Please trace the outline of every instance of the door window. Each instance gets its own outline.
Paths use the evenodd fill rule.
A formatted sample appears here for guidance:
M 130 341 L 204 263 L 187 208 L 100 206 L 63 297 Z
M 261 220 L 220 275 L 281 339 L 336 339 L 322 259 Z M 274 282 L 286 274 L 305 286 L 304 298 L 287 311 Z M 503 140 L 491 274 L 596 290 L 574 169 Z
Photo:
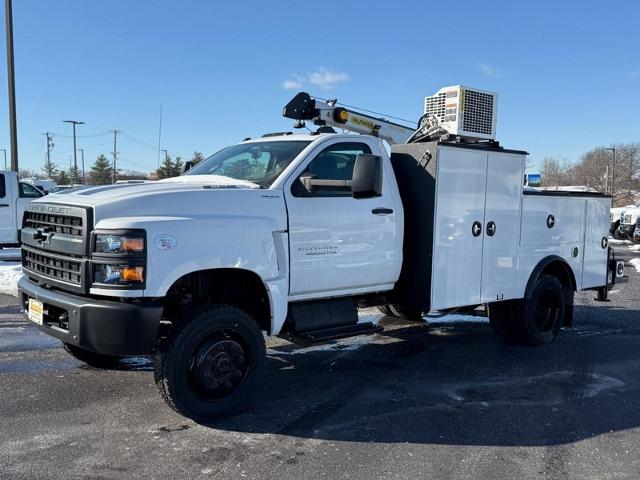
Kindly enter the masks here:
M 19 198 L 39 198 L 43 195 L 39 190 L 32 186 L 28 184 L 23 183 L 19 182 Z
M 292 187 L 292 194 L 297 197 L 334 197 L 351 196 L 351 187 L 349 183 L 352 179 L 356 157 L 360 154 L 370 154 L 371 150 L 367 144 L 356 142 L 345 142 L 332 145 L 324 149 L 313 159 L 294 183 Z

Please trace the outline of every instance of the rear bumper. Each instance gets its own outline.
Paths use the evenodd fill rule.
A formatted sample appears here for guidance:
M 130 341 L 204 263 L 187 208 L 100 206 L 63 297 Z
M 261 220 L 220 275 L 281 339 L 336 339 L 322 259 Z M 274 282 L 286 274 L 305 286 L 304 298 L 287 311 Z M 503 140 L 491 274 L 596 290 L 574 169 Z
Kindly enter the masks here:
M 145 304 L 127 303 L 83 297 L 41 287 L 23 275 L 18 284 L 21 307 L 26 317 L 26 306 L 30 297 L 43 302 L 45 313 L 43 325 L 37 325 L 42 331 L 62 341 L 93 352 L 112 355 L 140 355 L 152 353 L 162 312 L 162 306 L 158 304 Z

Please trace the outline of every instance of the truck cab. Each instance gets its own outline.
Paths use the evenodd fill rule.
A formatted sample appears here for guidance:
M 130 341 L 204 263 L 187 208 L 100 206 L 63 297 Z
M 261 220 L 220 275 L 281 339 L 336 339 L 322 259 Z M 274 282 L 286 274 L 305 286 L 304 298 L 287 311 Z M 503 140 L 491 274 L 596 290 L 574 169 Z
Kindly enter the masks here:
M 620 224 L 618 228 L 621 238 L 627 238 L 637 243 L 638 243 L 638 236 L 636 235 L 638 219 L 640 218 L 640 206 L 631 206 L 633 207 L 626 208 L 621 212 L 620 219 Z
M 22 181 L 18 181 L 18 177 L 15 172 L 7 171 L 0 171 L 0 247 L 20 246 L 20 238 L 21 220 L 27 204 L 33 200 L 42 197 L 44 194 L 32 185 Z

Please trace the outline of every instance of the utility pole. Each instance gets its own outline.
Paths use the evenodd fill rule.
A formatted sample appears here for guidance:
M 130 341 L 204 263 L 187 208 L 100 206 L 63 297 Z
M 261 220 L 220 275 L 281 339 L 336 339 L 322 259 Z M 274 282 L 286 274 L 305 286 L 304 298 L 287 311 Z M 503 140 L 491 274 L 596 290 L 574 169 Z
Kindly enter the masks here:
M 51 152 L 54 146 L 54 144 L 52 138 L 52 134 L 49 132 L 45 132 L 44 134 L 46 137 L 47 146 L 46 157 L 46 167 L 49 168 L 51 164 L 50 155 Z M 46 173 L 53 173 L 51 172 L 47 171 Z
M 160 104 L 160 114 L 159 123 L 158 144 L 158 156 L 157 160 L 158 164 L 158 170 L 160 167 L 160 155 L 161 149 L 160 151 L 161 143 L 162 122 L 162 104 Z
M 78 173 L 77 164 L 77 160 L 76 137 L 76 125 L 80 125 L 85 124 L 85 122 L 72 120 L 66 120 L 62 123 L 68 123 L 72 124 L 73 128 L 73 152 L 74 168 L 75 166 L 74 173 L 74 183 L 77 184 L 78 182 L 77 171 Z
M 82 174 L 83 184 L 86 184 L 85 166 L 84 163 L 84 149 L 77 149 L 81 152 L 81 156 Z
M 611 189 L 612 201 L 615 201 L 615 173 L 616 153 L 616 149 L 615 147 L 612 147 L 604 149 L 611 152 L 612 150 L 613 156 L 611 174 Z
M 6 39 L 7 59 L 9 110 L 10 141 L 11 159 L 11 170 L 18 173 L 18 156 L 17 133 L 16 108 L 15 83 L 14 58 L 13 29 L 12 0 L 5 0 Z
M 114 135 L 113 152 L 112 151 L 113 157 L 113 164 L 112 179 L 112 183 L 115 184 L 116 183 L 117 171 L 117 135 L 120 131 L 116 129 L 112 130 L 112 131 Z

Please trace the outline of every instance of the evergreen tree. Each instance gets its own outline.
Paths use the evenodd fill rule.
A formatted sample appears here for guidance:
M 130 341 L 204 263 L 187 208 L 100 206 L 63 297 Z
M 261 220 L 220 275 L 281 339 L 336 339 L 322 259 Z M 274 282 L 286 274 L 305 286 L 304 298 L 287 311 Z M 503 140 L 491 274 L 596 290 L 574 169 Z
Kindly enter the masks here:
M 60 170 L 58 174 L 56 179 L 56 183 L 59 185 L 67 185 L 70 183 L 69 178 L 67 174 L 64 170 Z
M 194 151 L 193 154 L 191 161 L 193 164 L 193 166 L 197 165 L 199 163 L 204 160 L 204 156 L 201 152 L 197 151 Z
M 91 168 L 90 177 L 91 183 L 97 185 L 101 185 L 110 184 L 112 181 L 112 174 L 113 170 L 110 162 L 102 153 L 96 160 L 94 164 Z
M 173 173 L 172 177 L 180 176 L 182 167 L 183 167 L 184 163 L 181 159 L 181 157 L 177 155 L 175 162 L 174 161 Z
M 57 164 L 53 163 L 50 159 L 45 161 L 44 165 L 41 170 L 44 174 L 46 178 L 53 179 L 55 178 L 58 173 Z
M 175 176 L 174 173 L 175 169 L 175 165 L 172 159 L 169 155 L 166 155 L 163 161 L 160 166 L 160 168 L 156 170 L 158 180 L 168 178 Z
M 82 175 L 80 169 L 73 165 L 72 165 L 69 170 L 68 175 L 69 181 L 74 184 L 81 184 L 83 183 L 82 179 Z M 77 177 L 77 182 L 76 180 Z

